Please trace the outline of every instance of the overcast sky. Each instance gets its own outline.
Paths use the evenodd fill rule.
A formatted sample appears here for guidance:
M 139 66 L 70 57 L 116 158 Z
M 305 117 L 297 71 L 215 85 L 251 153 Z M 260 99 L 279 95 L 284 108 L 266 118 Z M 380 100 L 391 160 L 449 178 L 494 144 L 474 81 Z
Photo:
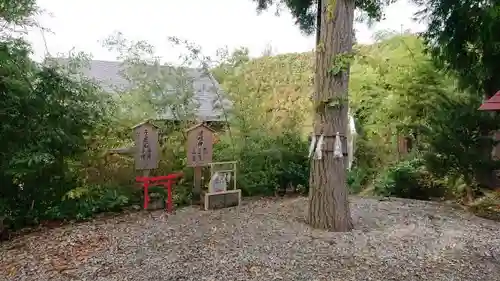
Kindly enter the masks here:
M 284 9 L 278 18 L 272 10 L 258 15 L 255 9 L 255 4 L 250 0 L 144 0 L 140 1 L 126 0 L 38 0 L 38 5 L 46 12 L 37 17 L 39 24 L 50 29 L 50 33 L 45 33 L 48 51 L 52 54 L 68 52 L 72 48 L 92 54 L 94 59 L 105 60 L 116 60 L 116 55 L 103 48 L 100 42 L 115 31 L 120 31 L 129 39 L 140 39 L 148 41 L 157 48 L 157 54 L 169 61 L 175 61 L 179 54 L 170 47 L 166 40 L 166 36 L 177 36 L 200 44 L 205 54 L 213 54 L 217 48 L 227 46 L 231 49 L 241 46 L 249 47 L 252 55 L 260 55 L 267 46 L 272 46 L 274 53 L 302 52 L 313 50 L 315 38 L 304 36 L 296 26 L 290 14 Z M 403 0 L 386 9 L 386 19 L 370 29 L 361 23 L 356 25 L 358 43 L 368 43 L 372 41 L 373 32 L 386 29 L 398 30 L 407 29 L 420 32 L 425 27 L 412 21 L 411 17 L 417 9 Z M 28 39 L 34 44 L 35 56 L 38 59 L 44 56 L 46 50 L 41 31 L 33 30 L 28 33 Z

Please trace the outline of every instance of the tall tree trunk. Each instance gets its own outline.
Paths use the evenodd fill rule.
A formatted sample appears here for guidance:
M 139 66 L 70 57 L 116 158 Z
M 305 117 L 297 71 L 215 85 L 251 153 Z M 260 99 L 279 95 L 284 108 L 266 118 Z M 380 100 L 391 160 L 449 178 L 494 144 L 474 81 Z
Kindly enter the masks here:
M 349 62 L 352 57 L 354 11 L 355 5 L 354 0 L 323 0 L 322 7 L 320 41 L 316 49 L 316 63 L 315 92 L 313 98 L 315 110 L 314 130 L 317 136 L 324 134 L 323 159 L 313 159 L 311 166 L 308 222 L 312 227 L 336 231 L 348 231 L 352 229 L 353 225 L 349 207 L 346 178 L 347 174 L 346 165 L 347 156 L 345 152 L 343 158 L 334 158 L 334 144 L 336 131 L 341 134 L 343 150 L 347 151 L 346 142 L 348 102 Z
M 317 6 L 316 25 L 316 44 L 317 46 L 320 42 L 321 21 L 322 9 L 322 0 L 317 0 Z

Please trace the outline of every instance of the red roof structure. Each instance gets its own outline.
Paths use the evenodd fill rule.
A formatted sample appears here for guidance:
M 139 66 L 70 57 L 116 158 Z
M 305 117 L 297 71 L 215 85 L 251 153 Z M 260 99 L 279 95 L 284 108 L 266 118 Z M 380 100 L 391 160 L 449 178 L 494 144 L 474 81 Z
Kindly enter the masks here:
M 484 102 L 482 104 L 479 108 L 479 110 L 486 111 L 500 111 L 500 92 L 499 90 L 496 94 Z

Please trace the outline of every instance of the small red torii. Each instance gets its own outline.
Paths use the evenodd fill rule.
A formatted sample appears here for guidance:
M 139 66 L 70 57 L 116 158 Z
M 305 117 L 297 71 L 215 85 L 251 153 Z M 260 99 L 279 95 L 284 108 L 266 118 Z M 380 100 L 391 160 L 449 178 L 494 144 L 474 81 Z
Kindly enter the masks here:
M 136 177 L 136 181 L 142 184 L 144 191 L 144 209 L 147 209 L 150 199 L 148 192 L 148 188 L 153 185 L 153 186 L 158 185 L 163 185 L 167 190 L 167 196 L 166 207 L 168 212 L 171 213 L 173 212 L 172 191 L 172 186 L 175 182 L 175 180 L 183 176 L 182 172 L 177 173 L 173 173 L 166 176 L 147 177 L 141 176 Z

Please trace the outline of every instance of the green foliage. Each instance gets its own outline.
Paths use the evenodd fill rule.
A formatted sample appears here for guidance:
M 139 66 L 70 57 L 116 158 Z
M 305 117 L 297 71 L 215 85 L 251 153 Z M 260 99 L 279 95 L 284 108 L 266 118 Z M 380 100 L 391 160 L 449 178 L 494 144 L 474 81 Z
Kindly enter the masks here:
M 478 216 L 497 221 L 500 221 L 500 192 L 489 192 L 482 197 L 476 200 L 472 203 L 470 207 L 472 211 Z
M 140 204 L 140 189 L 114 186 L 106 186 L 100 185 L 98 186 L 88 186 L 75 188 L 66 193 L 59 204 L 52 206 L 47 209 L 45 218 L 55 220 L 70 220 L 74 219 L 78 220 L 82 220 L 90 218 L 97 213 L 106 212 L 118 212 L 124 210 L 124 208 L 134 203 L 136 204 Z
M 350 193 L 355 194 L 357 194 L 361 192 L 366 186 L 370 179 L 371 173 L 367 170 L 361 167 L 355 167 L 349 171 L 347 175 L 347 182 L 349 189 Z
M 0 117 L 2 121 L 0 128 L 0 140 L 3 145 L 0 152 L 0 210 L 10 227 L 16 228 L 34 224 L 51 216 L 49 210 L 58 206 L 67 192 L 81 186 L 83 179 L 79 177 L 80 160 L 93 140 L 91 136 L 108 123 L 107 112 L 111 107 L 109 97 L 101 92 L 93 83 L 66 68 L 51 66 L 50 60 L 41 65 L 30 59 L 31 50 L 29 44 L 17 38 L 9 27 L 17 25 L 26 26 L 37 9 L 34 1 L 0 1 L 0 20 L 5 28 L 0 39 Z M 80 63 L 77 58 L 72 60 L 73 65 Z
M 499 167 L 500 162 L 491 159 L 491 151 L 496 142 L 488 135 L 500 128 L 500 117 L 496 114 L 477 110 L 482 100 L 476 96 L 453 100 L 444 96 L 432 107 L 435 113 L 428 117 L 428 125 L 422 131 L 428 146 L 425 157 L 427 166 L 436 174 L 442 176 L 447 175 L 455 177 L 464 177 L 466 185 L 472 185 L 491 175 L 491 171 Z
M 275 191 L 278 187 L 285 187 L 290 184 L 296 187 L 299 185 L 306 187 L 308 186 L 309 171 L 307 152 L 308 145 L 299 134 L 286 133 L 283 135 L 271 135 L 264 132 L 253 131 L 249 135 L 241 136 L 237 136 L 232 141 L 236 144 L 233 148 L 229 143 L 229 137 L 222 138 L 215 148 L 214 155 L 217 159 L 230 160 L 238 160 L 238 186 L 242 189 L 244 196 L 267 195 L 273 195 Z
M 339 75 L 340 73 L 345 71 L 349 69 L 350 64 L 352 61 L 354 57 L 354 55 L 349 53 L 350 54 L 340 54 L 334 57 L 332 64 L 329 70 L 329 74 L 334 75 Z
M 419 158 L 409 160 L 400 162 L 393 166 L 388 168 L 384 173 L 380 174 L 379 178 L 376 180 L 374 192 L 379 195 L 384 196 L 389 196 L 412 199 L 427 200 L 434 198 L 441 198 L 445 193 L 445 187 L 440 182 L 436 181 L 430 173 L 425 169 L 424 162 Z
M 233 103 L 230 113 L 234 120 L 230 126 L 243 131 L 271 131 L 275 133 L 284 132 L 284 128 L 297 128 L 309 132 L 309 128 L 312 123 L 311 108 L 312 104 L 309 97 L 312 86 L 313 75 L 312 70 L 313 61 L 310 53 L 280 55 L 249 60 L 240 53 L 235 53 L 227 60 L 239 61 L 234 67 L 229 67 L 225 64 L 213 70 L 224 91 Z
M 311 104 L 307 96 L 310 86 L 312 62 L 310 54 L 283 55 L 272 57 L 268 56 L 250 61 L 244 52 L 236 51 L 217 68 L 213 71 L 228 97 L 234 103 L 230 113 L 231 117 L 230 124 L 231 132 L 221 136 L 220 141 L 214 148 L 214 158 L 222 160 L 238 160 L 238 185 L 243 191 L 244 195 L 272 195 L 277 188 L 284 188 L 291 184 L 295 187 L 302 186 L 302 192 L 306 192 L 308 184 L 309 172 L 308 145 L 305 134 L 308 130 L 310 115 L 303 112 L 310 112 Z
M 427 126 L 431 117 L 440 109 L 432 107 L 439 104 L 442 96 L 448 96 L 453 100 L 462 100 L 467 96 L 454 88 L 454 77 L 450 77 L 436 69 L 431 60 L 424 52 L 424 43 L 414 35 L 394 35 L 380 33 L 376 44 L 367 46 L 361 45 L 355 47 L 355 54 L 351 67 L 349 98 L 349 105 L 355 116 L 358 135 L 356 143 L 355 162 L 355 169 L 361 169 L 366 176 L 366 180 L 360 181 L 369 186 L 372 182 L 372 178 L 381 172 L 381 168 L 389 166 L 398 160 L 396 134 L 413 134 L 422 135 L 421 128 Z M 216 69 L 217 77 L 228 94 L 235 103 L 234 111 L 235 123 L 231 124 L 236 138 L 240 134 L 252 135 L 254 131 L 283 132 L 283 128 L 299 128 L 306 135 L 310 134 L 312 120 L 310 94 L 313 90 L 313 53 L 280 55 L 273 57 L 266 57 L 248 61 L 245 57 L 240 55 L 235 61 L 239 62 L 236 66 Z M 417 149 L 426 149 L 425 142 L 419 142 Z
M 299 25 L 300 29 L 307 34 L 312 34 L 316 29 L 317 8 L 319 0 L 289 0 L 285 1 L 271 0 L 254 0 L 258 5 L 258 11 L 266 10 L 274 4 L 276 4 L 284 2 L 287 7 L 296 20 L 296 24 Z M 377 21 L 383 18 L 383 8 L 392 3 L 396 2 L 396 0 L 355 0 L 356 7 L 362 11 L 364 17 L 371 21 Z M 331 0 L 322 0 L 326 2 Z
M 497 62 L 500 58 L 500 51 L 498 47 L 500 42 L 500 15 L 497 1 L 454 0 L 413 0 L 421 6 L 423 10 L 418 14 L 428 22 L 428 29 L 424 34 L 427 46 L 433 57 L 440 67 L 450 70 L 456 74 L 462 88 L 469 89 L 474 93 L 479 93 L 480 96 L 491 96 L 500 89 L 500 66 Z
M 38 217 L 43 216 L 45 210 L 58 200 L 69 190 L 76 187 L 76 176 L 71 169 L 71 161 L 86 150 L 88 136 L 94 132 L 94 126 L 103 121 L 106 101 L 104 95 L 99 95 L 96 88 L 90 83 L 84 80 L 78 82 L 56 69 L 39 65 L 29 59 L 30 46 L 19 40 L 0 42 L 1 77 L 0 82 L 0 117 L 3 121 L 0 127 L 0 140 L 3 144 L 0 154 L 0 180 L 2 187 L 0 191 L 0 198 L 6 198 L 6 207 L 11 217 L 21 219 L 26 223 L 36 222 Z
M 37 10 L 36 1 L 34 0 L 21 0 L 13 1 L 9 0 L 0 1 L 0 20 L 5 29 L 5 24 L 21 24 L 25 23 L 25 20 L 34 14 Z

